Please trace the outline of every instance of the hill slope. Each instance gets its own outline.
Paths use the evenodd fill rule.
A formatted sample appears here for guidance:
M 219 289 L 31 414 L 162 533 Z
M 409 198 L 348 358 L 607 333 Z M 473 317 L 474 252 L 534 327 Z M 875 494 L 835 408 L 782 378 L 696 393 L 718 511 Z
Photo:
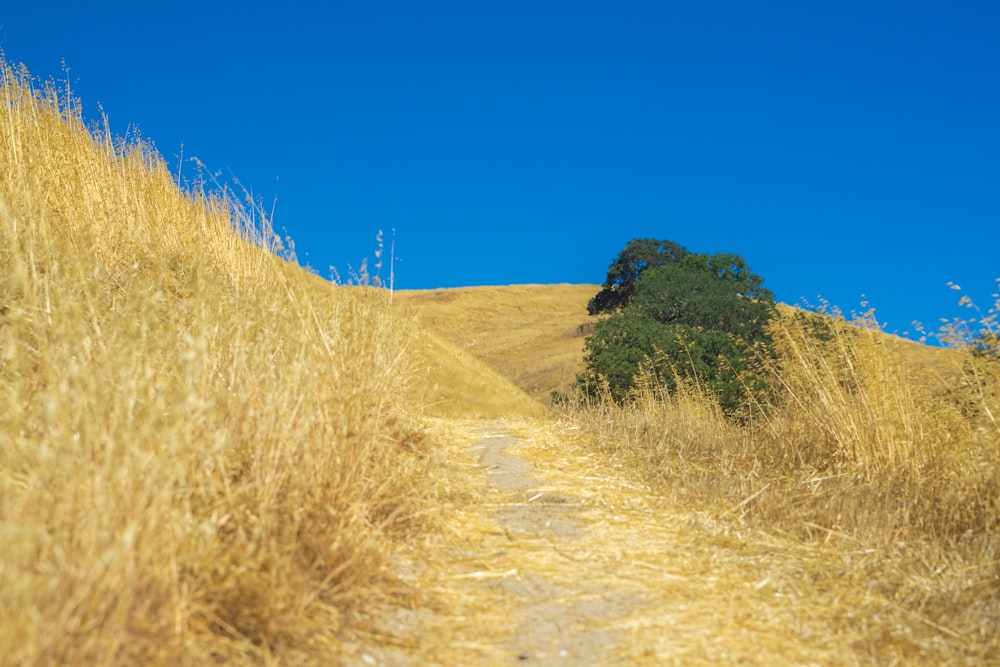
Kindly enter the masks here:
M 384 290 L 335 287 L 272 253 L 280 250 L 266 220 L 243 208 L 229 192 L 182 191 L 153 147 L 89 129 L 63 88 L 37 82 L 0 59 L 0 407 L 0 664 L 84 664 L 329 663 L 354 619 L 363 619 L 374 600 L 397 593 L 386 557 L 394 547 L 435 529 L 427 510 L 438 492 L 439 467 L 425 434 L 423 414 L 493 416 L 544 412 L 544 408 L 480 361 L 398 315 Z
M 542 416 L 546 411 L 542 403 L 535 400 L 520 387 L 485 362 L 436 332 L 421 329 L 417 336 L 417 346 L 413 351 L 420 368 L 418 375 L 423 396 L 423 409 L 428 416 L 439 417 L 482 418 L 494 419 L 499 418 Z
M 576 376 L 583 368 L 582 356 L 584 339 L 591 331 L 596 318 L 587 314 L 586 303 L 600 290 L 597 285 L 520 285 L 401 291 L 395 296 L 416 315 L 418 321 L 449 341 L 480 359 L 535 398 L 547 403 L 551 390 L 564 391 L 573 385 Z

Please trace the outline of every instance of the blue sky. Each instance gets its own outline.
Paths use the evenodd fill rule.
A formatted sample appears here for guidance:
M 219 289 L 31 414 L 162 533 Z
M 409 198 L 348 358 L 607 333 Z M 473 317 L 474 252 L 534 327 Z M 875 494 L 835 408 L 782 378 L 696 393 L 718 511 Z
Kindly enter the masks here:
M 35 76 L 63 78 L 62 60 L 88 117 L 97 118 L 100 102 L 118 134 L 137 126 L 175 168 L 180 150 L 236 177 L 275 208 L 275 226 L 293 236 L 300 259 L 326 277 L 332 265 L 343 275 L 373 253 L 377 231 L 396 229 L 397 289 L 521 283 L 600 283 L 612 258 L 633 237 L 672 239 L 697 252 L 733 252 L 743 256 L 782 302 L 825 298 L 847 311 L 858 309 L 864 293 L 890 331 L 907 331 L 915 318 L 935 329 L 939 317 L 965 316 L 950 280 L 986 307 L 1000 272 L 1000 6 L 994 2 L 567 2 L 333 2 L 320 11 L 315 4 L 173 3 L 86 4 L 8 3 L 0 12 L 0 46 L 10 62 L 23 62 Z

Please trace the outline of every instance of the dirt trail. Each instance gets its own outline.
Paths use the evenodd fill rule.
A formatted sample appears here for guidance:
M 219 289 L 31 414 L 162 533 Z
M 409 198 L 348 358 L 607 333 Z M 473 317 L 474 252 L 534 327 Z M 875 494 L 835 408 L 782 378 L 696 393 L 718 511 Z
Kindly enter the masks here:
M 613 657 L 611 651 L 620 639 L 620 631 L 615 624 L 637 608 L 636 596 L 602 584 L 605 572 L 587 566 L 581 557 L 579 541 L 585 542 L 588 537 L 583 515 L 589 511 L 585 497 L 546 489 L 538 478 L 532 475 L 535 466 L 509 452 L 518 445 L 518 439 L 485 427 L 483 437 L 473 448 L 486 472 L 487 481 L 499 490 L 512 492 L 509 501 L 492 511 L 492 516 L 505 530 L 497 541 L 494 557 L 515 559 L 519 550 L 551 549 L 562 553 L 571 568 L 578 571 L 578 579 L 570 584 L 558 582 L 551 572 L 527 569 L 498 579 L 489 585 L 514 598 L 518 610 L 513 619 L 513 631 L 505 646 L 507 654 L 526 664 L 568 664 L 572 665 L 607 664 Z
M 880 664 L 874 636 L 871 648 L 854 644 L 845 651 L 844 640 L 829 633 L 839 582 L 807 576 L 809 559 L 827 558 L 794 542 L 747 529 L 735 518 L 673 508 L 615 472 L 614 462 L 584 447 L 569 426 L 539 420 L 491 424 L 442 420 L 434 429 L 448 463 L 443 519 L 449 531 L 444 542 L 418 545 L 396 556 L 400 578 L 428 595 L 428 604 L 415 610 L 391 612 L 344 664 L 387 665 L 512 665 L 715 664 L 793 665 Z M 872 558 L 871 554 L 840 552 L 836 558 Z

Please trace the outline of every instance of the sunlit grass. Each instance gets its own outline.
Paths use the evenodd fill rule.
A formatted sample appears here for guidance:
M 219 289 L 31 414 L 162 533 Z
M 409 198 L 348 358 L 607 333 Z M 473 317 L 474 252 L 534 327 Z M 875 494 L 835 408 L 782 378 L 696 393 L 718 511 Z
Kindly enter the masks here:
M 573 410 L 570 416 L 585 426 L 600 446 L 623 460 L 626 468 L 674 501 L 815 545 L 844 552 L 844 628 L 829 631 L 851 634 L 852 605 L 869 608 L 866 614 L 891 616 L 902 611 L 914 623 L 904 632 L 883 628 L 876 655 L 905 656 L 912 660 L 975 664 L 1000 657 L 1000 431 L 995 416 L 1000 413 L 1000 369 L 987 318 L 981 325 L 947 329 L 949 349 L 933 349 L 884 334 L 870 311 L 849 322 L 834 314 L 810 314 L 786 308 L 771 327 L 777 358 L 772 369 L 778 388 L 775 403 L 750 424 L 725 419 L 713 398 L 689 383 L 668 397 L 649 384 L 624 406 L 608 400 Z M 848 554 L 877 554 L 877 559 L 856 571 L 858 559 Z M 803 575 L 838 578 L 832 572 Z
M 512 285 L 508 286 L 486 286 L 440 290 L 415 290 L 397 292 L 397 302 L 415 313 L 420 323 L 483 361 L 539 401 L 548 403 L 553 391 L 564 392 L 575 386 L 577 374 L 583 370 L 583 340 L 591 332 L 595 319 L 586 313 L 586 303 L 600 287 L 592 285 Z
M 274 256 L 277 245 L 267 220 L 226 191 L 181 190 L 156 152 L 141 141 L 115 139 L 103 128 L 86 128 L 70 93 L 3 63 L 0 122 L 0 518 L 0 664 L 206 664 L 213 659 L 249 662 L 335 654 L 342 628 L 373 598 L 393 593 L 385 563 L 386 543 L 419 528 L 412 518 L 420 502 L 421 475 L 430 464 L 421 449 L 419 397 L 413 394 L 412 329 L 391 315 L 383 291 L 336 288 Z

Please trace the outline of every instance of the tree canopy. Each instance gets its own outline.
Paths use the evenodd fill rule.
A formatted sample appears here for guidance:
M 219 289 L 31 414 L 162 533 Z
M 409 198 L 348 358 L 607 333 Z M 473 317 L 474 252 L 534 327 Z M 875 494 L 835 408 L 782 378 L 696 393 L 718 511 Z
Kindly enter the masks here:
M 760 277 L 752 272 L 743 258 L 732 254 L 691 254 L 671 242 L 654 242 L 684 252 L 683 256 L 652 266 L 646 254 L 645 265 L 630 274 L 627 287 L 609 290 L 621 304 L 596 324 L 594 334 L 587 339 L 585 357 L 588 369 L 579 377 L 580 386 L 590 393 L 604 383 L 616 399 L 625 399 L 635 385 L 635 379 L 640 370 L 653 374 L 666 390 L 675 390 L 678 379 L 688 378 L 697 381 L 717 395 L 724 410 L 734 412 L 747 400 L 747 391 L 754 392 L 761 386 L 762 378 L 752 376 L 751 350 L 770 344 L 764 328 L 774 313 L 774 299 Z M 619 262 L 630 263 L 637 254 L 623 251 L 612 265 L 606 285 L 625 285 Z M 648 253 L 649 245 L 638 248 Z
M 648 269 L 679 261 L 689 254 L 686 248 L 672 241 L 648 239 L 644 238 L 630 241 L 614 260 L 608 270 L 607 277 L 600 292 L 588 303 L 588 310 L 591 315 L 612 311 L 624 306 L 632 297 L 638 279 Z

